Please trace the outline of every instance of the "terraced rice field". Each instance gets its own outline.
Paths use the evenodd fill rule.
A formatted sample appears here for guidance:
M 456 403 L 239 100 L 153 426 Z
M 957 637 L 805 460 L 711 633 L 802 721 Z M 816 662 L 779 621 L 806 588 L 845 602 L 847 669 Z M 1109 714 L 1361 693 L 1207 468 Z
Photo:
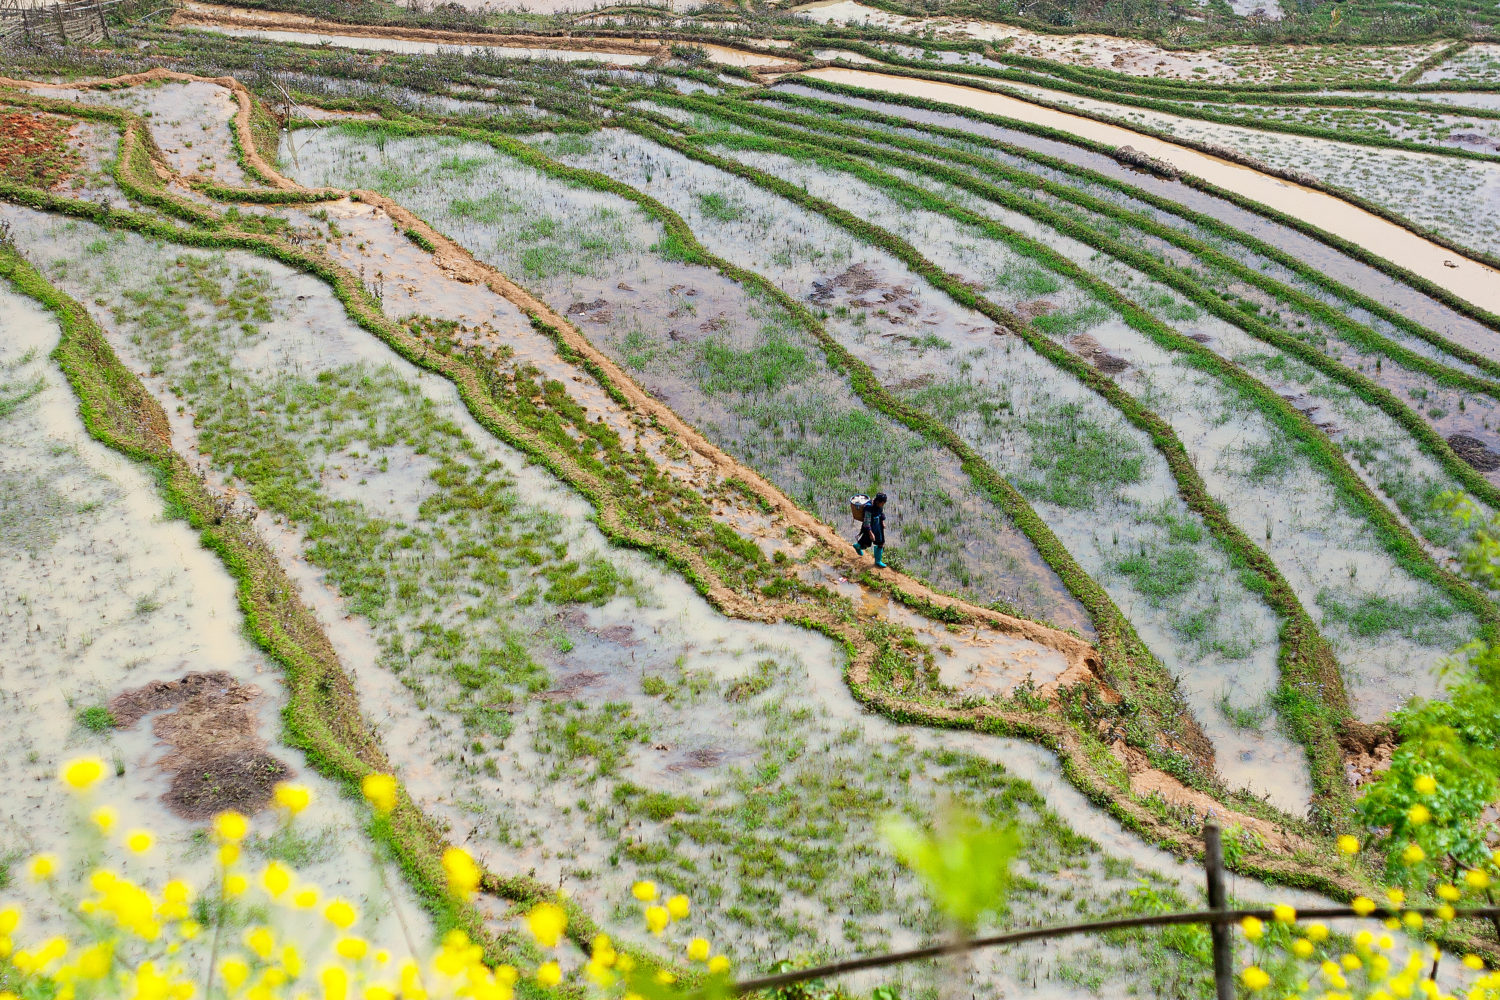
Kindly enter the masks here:
M 462 926 L 497 960 L 531 961 L 518 918 L 539 899 L 565 899 L 573 923 L 565 966 L 582 965 L 595 929 L 642 955 L 662 954 L 629 899 L 641 879 L 693 895 L 694 919 L 743 975 L 924 943 L 948 932 L 915 874 L 895 864 L 881 832 L 893 816 L 922 822 L 955 805 L 1019 832 L 1012 890 L 977 932 L 1197 907 L 1204 820 L 1225 826 L 1236 898 L 1316 904 L 1379 891 L 1393 876 L 1379 850 L 1338 854 L 1340 833 L 1382 838 L 1360 796 L 1403 749 L 1402 711 L 1449 695 L 1453 651 L 1496 633 L 1495 594 L 1464 560 L 1500 507 L 1500 158 L 1484 47 L 1425 41 L 1362 52 L 1227 45 L 1184 52 L 1102 35 L 1055 36 L 955 17 L 930 21 L 840 2 L 756 23 L 653 22 L 606 11 L 552 36 L 522 15 L 466 30 L 194 4 L 91 49 L 0 51 L 0 595 L 0 702 L 33 722 L 6 735 L 7 832 L 0 832 L 0 888 L 39 845 L 27 829 L 68 826 L 67 796 L 38 781 L 81 752 L 109 761 L 127 823 L 156 832 L 149 873 L 213 878 L 203 822 L 226 807 L 249 815 L 254 858 L 289 861 L 365 910 L 362 933 L 381 949 L 421 948 Z M 844 981 L 848 993 L 1205 997 L 1213 980 L 1205 935 L 1136 930 L 979 952 L 963 967 L 927 961 Z M 851 549 L 850 495 L 889 494 L 885 569 Z M 444 897 L 439 858 L 449 844 L 467 849 L 485 872 L 473 905 Z M 403 795 L 393 818 L 368 820 L 353 792 L 368 773 L 394 773 Z M 301 775 L 317 805 L 294 834 L 275 817 L 273 787 Z M 1454 953 L 1494 951 L 1483 924 L 1461 921 L 1430 932 Z M 96 851 L 76 829 L 58 851 Z

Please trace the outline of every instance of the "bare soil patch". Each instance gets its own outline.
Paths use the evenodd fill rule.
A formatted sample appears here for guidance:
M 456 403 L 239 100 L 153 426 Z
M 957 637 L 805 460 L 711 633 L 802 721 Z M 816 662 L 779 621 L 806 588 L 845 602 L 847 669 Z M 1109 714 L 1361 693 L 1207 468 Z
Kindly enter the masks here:
M 158 765 L 173 777 L 163 800 L 174 813 L 190 820 L 203 820 L 230 809 L 251 815 L 269 804 L 274 786 L 292 776 L 291 768 L 271 754 L 259 733 L 258 705 L 263 697 L 259 687 L 244 685 L 225 672 L 189 673 L 177 680 L 157 682 L 116 695 L 109 706 L 120 728 L 131 728 L 148 715 L 159 712 L 152 726 L 153 734 L 170 748 Z
M 1500 455 L 1490 449 L 1479 439 L 1463 434 L 1453 434 L 1446 439 L 1457 455 L 1476 470 L 1483 472 L 1489 472 L 1500 470 Z
M 20 184 L 52 189 L 72 175 L 82 163 L 81 154 L 68 143 L 71 123 L 46 115 L 23 112 L 0 112 L 0 178 Z

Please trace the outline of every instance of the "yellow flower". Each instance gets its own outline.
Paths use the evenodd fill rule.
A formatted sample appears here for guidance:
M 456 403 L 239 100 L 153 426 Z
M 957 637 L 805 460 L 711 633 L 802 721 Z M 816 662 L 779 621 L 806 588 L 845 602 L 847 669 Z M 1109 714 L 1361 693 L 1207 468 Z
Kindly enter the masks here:
M 66 762 L 59 771 L 60 780 L 73 790 L 79 792 L 87 791 L 103 778 L 105 771 L 104 761 L 96 757 L 80 757 Z
M 554 903 L 544 902 L 533 907 L 526 917 L 528 929 L 537 942 L 543 947 L 552 948 L 558 945 L 567 926 L 568 920 L 566 909 Z
M 1245 987 L 1252 991 L 1259 991 L 1269 985 L 1271 981 L 1269 975 L 1257 966 L 1249 966 L 1242 971 L 1241 980 Z
M 705 938 L 698 937 L 692 939 L 687 946 L 687 954 L 690 961 L 699 962 L 704 962 L 708 959 L 711 949 L 709 942 Z
M 1342 853 L 1348 855 L 1353 855 L 1359 852 L 1360 846 L 1358 839 L 1351 835 L 1345 835 L 1338 837 L 1337 842 L 1338 850 Z
M 245 939 L 246 944 L 262 961 L 268 961 L 275 950 L 275 941 L 273 933 L 267 927 L 257 927 L 247 932 Z
M 271 861 L 266 866 L 261 875 L 261 882 L 267 893 L 273 898 L 279 898 L 290 888 L 292 880 L 292 871 L 283 864 L 277 861 Z
M 248 831 L 248 822 L 245 816 L 235 811 L 223 811 L 215 817 L 213 827 L 216 837 L 223 843 L 237 843 L 245 838 Z
M 1417 843 L 1411 842 L 1402 850 L 1401 857 L 1404 863 L 1409 864 L 1417 864 L 1424 860 L 1426 856 L 1424 850 Z
M 536 979 L 539 985 L 549 989 L 557 986 L 562 981 L 562 971 L 559 964 L 555 961 L 549 961 L 539 966 L 536 972 Z
M 660 935 L 670 922 L 670 915 L 666 908 L 658 905 L 647 907 L 644 916 L 649 930 L 655 935 Z
M 1437 784 L 1434 778 L 1430 775 L 1420 775 L 1415 779 L 1413 787 L 1417 793 L 1425 796 L 1434 794 L 1437 789 Z
M 346 930 L 356 922 L 358 915 L 354 907 L 347 901 L 336 899 L 325 908 L 324 915 L 327 920 L 336 927 L 342 930 Z
M 1466 954 L 1462 960 L 1464 966 L 1472 970 L 1482 970 L 1484 967 L 1484 960 L 1477 955 L 1473 954 Z
M 1288 924 L 1296 922 L 1296 911 L 1294 907 L 1284 904 L 1278 904 L 1273 909 L 1273 918 L 1275 922 Z
M 730 961 L 726 956 L 718 955 L 711 958 L 707 965 L 708 973 L 716 975 L 726 973 L 730 970 Z
M 1482 889 L 1489 887 L 1491 880 L 1489 874 L 1485 871 L 1481 869 L 1472 869 L 1465 872 L 1465 881 L 1471 888 Z
M 679 894 L 674 896 L 667 900 L 666 905 L 669 915 L 674 920 L 683 920 L 690 914 L 690 903 L 687 896 Z
M 219 845 L 218 853 L 218 857 L 220 865 L 227 868 L 235 864 L 238 860 L 241 854 L 241 846 L 237 843 L 226 842 Z
M 295 906 L 301 909 L 311 909 L 317 906 L 319 899 L 319 891 L 314 887 L 307 887 L 297 891 L 292 898 Z
M 1263 935 L 1264 929 L 1262 921 L 1258 918 L 1253 916 L 1247 916 L 1241 921 L 1241 926 L 1246 938 L 1252 942 L 1259 941 Z
M 1450 884 L 1442 884 L 1437 887 L 1435 891 L 1437 896 L 1441 899 L 1448 902 L 1457 902 L 1461 897 L 1461 892 L 1457 887 Z
M 1404 904 L 1406 897 L 1404 891 L 1399 888 L 1393 888 L 1387 891 L 1387 897 L 1390 903 L 1394 907 L 1399 908 Z
M 48 853 L 41 853 L 33 856 L 28 863 L 27 872 L 32 881 L 39 882 L 49 880 L 56 872 L 58 860 L 55 855 Z
M 1353 954 L 1346 953 L 1341 957 L 1340 962 L 1344 970 L 1351 971 L 1355 971 L 1361 968 L 1363 964 L 1359 957 Z
M 154 844 L 154 836 L 148 831 L 139 829 L 130 832 L 126 837 L 125 844 L 130 851 L 136 854 L 144 854 L 150 851 Z
M 245 875 L 238 873 L 232 873 L 225 876 L 223 883 L 223 888 L 225 895 L 231 898 L 236 898 L 244 894 L 249 889 L 249 880 Z
M 0 936 L 10 936 L 17 930 L 21 922 L 21 911 L 12 905 L 0 910 Z
M 312 798 L 312 793 L 308 786 L 283 782 L 276 785 L 273 790 L 273 795 L 276 806 L 291 816 L 299 814 L 307 808 Z
M 1408 928 L 1413 930 L 1420 929 L 1423 924 L 1423 917 L 1420 913 L 1414 912 L 1407 912 L 1402 919 L 1405 924 Z
M 97 828 L 106 836 L 110 834 L 117 823 L 118 817 L 116 810 L 108 806 L 102 806 L 92 811 L 90 818 Z
M 467 900 L 472 900 L 477 893 L 481 879 L 481 872 L 471 856 L 460 848 L 450 847 L 443 854 L 442 863 L 448 878 L 449 887 L 453 894 Z
M 354 961 L 362 959 L 368 953 L 368 942 L 361 938 L 349 936 L 339 939 L 336 945 L 336 951 L 342 957 Z
M 657 983 L 665 986 L 673 983 L 676 979 L 675 975 L 666 969 L 658 969 L 655 974 L 654 978 Z
M 635 899 L 644 902 L 651 902 L 658 898 L 658 888 L 654 882 L 644 879 L 633 884 L 631 891 Z
M 1311 957 L 1315 950 L 1313 943 L 1305 938 L 1297 938 L 1291 945 L 1291 950 L 1296 957 L 1304 959 Z
M 1362 916 L 1366 916 L 1373 912 L 1376 908 L 1374 901 L 1366 897 L 1361 896 L 1355 898 L 1351 905 L 1356 914 Z
M 1443 903 L 1436 908 L 1436 914 L 1438 918 L 1444 921 L 1450 921 L 1454 919 L 1456 915 L 1456 910 L 1451 904 Z
M 320 980 L 322 987 L 323 1000 L 346 1000 L 348 989 L 348 974 L 342 967 L 331 965 L 323 968 L 320 973 Z
M 1424 825 L 1430 821 L 1432 817 L 1430 809 L 1424 805 L 1420 803 L 1414 805 L 1408 810 L 1407 817 L 1408 822 L 1416 826 Z
M 362 791 L 366 799 L 378 814 L 387 815 L 395 809 L 397 802 L 397 783 L 394 775 L 379 773 L 372 773 L 365 776 L 362 781 Z
M 249 974 L 249 967 L 244 960 L 237 957 L 231 957 L 223 960 L 220 966 L 220 973 L 227 985 L 233 990 L 237 990 L 243 985 Z

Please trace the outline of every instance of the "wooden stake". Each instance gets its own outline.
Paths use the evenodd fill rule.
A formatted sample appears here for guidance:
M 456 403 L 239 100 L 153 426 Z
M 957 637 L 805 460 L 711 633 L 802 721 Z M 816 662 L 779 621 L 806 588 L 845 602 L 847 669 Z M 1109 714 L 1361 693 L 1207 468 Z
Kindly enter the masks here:
M 1210 822 L 1203 827 L 1204 857 L 1207 885 L 1207 902 L 1209 910 L 1226 910 L 1227 906 L 1224 879 L 1221 831 L 1217 824 Z M 1228 924 L 1214 923 L 1210 927 L 1211 932 L 1216 1000 L 1234 1000 L 1234 981 L 1232 931 Z

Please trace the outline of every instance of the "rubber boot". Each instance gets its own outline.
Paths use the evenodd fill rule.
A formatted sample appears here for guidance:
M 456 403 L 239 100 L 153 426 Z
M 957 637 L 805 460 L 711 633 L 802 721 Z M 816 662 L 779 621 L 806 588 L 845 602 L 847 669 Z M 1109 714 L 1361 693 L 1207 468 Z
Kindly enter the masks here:
M 886 565 L 883 561 L 883 546 L 877 545 L 873 548 L 875 561 L 874 565 L 879 568 L 886 568 Z
M 854 546 L 857 556 L 862 557 L 864 550 L 863 544 L 858 542 Z

